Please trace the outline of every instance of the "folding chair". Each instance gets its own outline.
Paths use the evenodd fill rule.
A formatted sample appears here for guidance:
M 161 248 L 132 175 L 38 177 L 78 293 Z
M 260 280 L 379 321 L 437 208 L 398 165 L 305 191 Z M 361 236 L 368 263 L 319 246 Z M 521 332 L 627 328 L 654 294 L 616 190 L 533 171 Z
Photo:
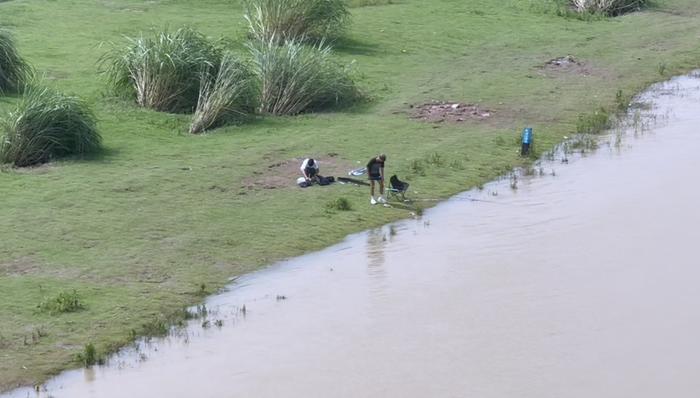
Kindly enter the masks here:
M 406 202 L 405 194 L 409 187 L 409 183 L 399 180 L 395 174 L 390 177 L 390 184 L 387 188 L 388 193 L 393 197 L 398 200 L 400 198 L 401 201 Z

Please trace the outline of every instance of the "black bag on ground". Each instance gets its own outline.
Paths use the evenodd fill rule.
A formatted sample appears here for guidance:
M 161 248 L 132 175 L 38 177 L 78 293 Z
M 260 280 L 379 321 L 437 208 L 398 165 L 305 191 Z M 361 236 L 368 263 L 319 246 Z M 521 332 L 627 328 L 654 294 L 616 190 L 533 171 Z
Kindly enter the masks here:
M 326 186 L 324 185 L 329 185 L 334 182 L 335 182 L 335 178 L 332 176 L 326 177 L 320 176 L 319 175 L 318 180 L 319 185 Z

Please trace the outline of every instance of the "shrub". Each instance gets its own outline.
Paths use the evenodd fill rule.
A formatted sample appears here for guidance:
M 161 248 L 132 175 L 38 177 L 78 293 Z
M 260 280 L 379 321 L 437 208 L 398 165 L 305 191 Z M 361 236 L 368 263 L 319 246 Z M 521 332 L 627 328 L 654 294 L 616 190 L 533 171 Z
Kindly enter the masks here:
M 352 210 L 352 208 L 351 204 L 348 199 L 341 197 L 326 203 L 326 208 L 331 211 L 335 210 L 340 211 L 348 211 Z
M 76 354 L 75 359 L 85 367 L 89 367 L 96 364 L 104 364 L 104 358 L 98 354 L 97 350 L 93 343 L 89 343 L 84 346 L 83 351 Z
M 50 298 L 45 298 L 38 306 L 39 310 L 43 312 L 48 312 L 53 315 L 63 313 L 75 312 L 85 308 L 79 296 L 75 290 L 71 292 L 61 292 L 56 297 Z
M 5 92 L 18 92 L 30 81 L 33 74 L 32 68 L 19 54 L 16 48 L 15 43 L 11 35 L 7 31 L 0 30 L 0 93 Z
M 255 88 L 254 78 L 247 65 L 242 62 L 234 55 L 227 52 L 223 57 L 216 73 L 206 70 L 202 72 L 201 83 L 198 102 L 190 129 L 190 133 L 198 133 L 226 124 L 233 123 L 243 120 L 255 111 L 256 99 L 257 94 Z
M 166 30 L 156 33 L 151 37 L 127 38 L 129 44 L 124 48 L 116 48 L 104 55 L 99 62 L 101 69 L 117 92 L 123 93 L 130 97 L 134 97 L 139 106 L 167 112 L 191 112 L 197 103 L 202 73 L 211 73 L 221 61 L 221 50 L 200 33 L 190 28 L 185 27 L 172 32 Z
M 282 44 L 288 40 L 325 39 L 334 38 L 340 36 L 349 21 L 350 14 L 347 8 L 346 0 L 245 0 L 245 18 L 249 24 L 250 36 L 259 41 L 266 42 L 273 40 L 278 44 Z
M 29 88 L 14 111 L 0 121 L 0 131 L 4 131 L 4 136 L 0 142 L 0 163 L 12 163 L 16 166 L 21 167 L 47 162 L 53 159 L 76 154 L 92 153 L 101 147 L 101 137 L 97 130 L 94 116 L 85 103 L 78 98 L 45 88 Z
M 253 71 L 257 77 L 260 88 L 260 108 L 262 112 L 277 115 L 294 115 L 305 111 L 325 109 L 334 106 L 349 104 L 358 100 L 360 96 L 348 69 L 331 60 L 331 48 L 322 42 L 314 46 L 305 46 L 297 41 L 287 41 L 281 46 L 276 45 L 274 39 L 268 41 L 249 44 L 253 59 Z
M 650 2 L 647 0 L 572 0 L 571 3 L 577 12 L 597 13 L 614 16 L 637 10 L 647 5 Z

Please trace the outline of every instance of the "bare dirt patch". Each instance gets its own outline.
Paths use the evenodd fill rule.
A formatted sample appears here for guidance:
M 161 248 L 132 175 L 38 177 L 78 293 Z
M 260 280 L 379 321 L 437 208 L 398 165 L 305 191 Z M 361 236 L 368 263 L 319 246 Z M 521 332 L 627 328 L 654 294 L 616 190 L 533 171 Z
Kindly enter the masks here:
M 305 158 L 292 158 L 294 159 L 276 160 L 268 159 L 269 163 L 264 167 L 257 171 L 251 176 L 247 177 L 243 180 L 241 188 L 248 190 L 271 189 L 276 189 L 292 187 L 296 187 L 296 179 L 302 176 L 300 169 L 301 164 Z M 349 170 L 357 167 L 353 162 L 339 157 L 334 152 L 320 156 L 309 155 L 318 162 L 320 169 L 319 174 L 323 176 L 346 176 Z
M 567 55 L 567 56 L 555 58 L 548 61 L 541 67 L 548 75 L 567 74 L 573 74 L 587 76 L 592 75 L 592 69 L 580 60 L 571 55 Z
M 41 269 L 39 265 L 30 259 L 28 258 L 21 258 L 6 262 L 0 262 L 0 276 L 20 276 L 34 274 L 39 273 Z
M 433 102 L 417 105 L 409 105 L 413 109 L 409 116 L 413 119 L 433 123 L 449 122 L 456 123 L 464 122 L 468 120 L 482 120 L 490 118 L 493 113 L 491 110 L 481 108 L 477 105 L 458 102 L 440 101 L 433 101 Z

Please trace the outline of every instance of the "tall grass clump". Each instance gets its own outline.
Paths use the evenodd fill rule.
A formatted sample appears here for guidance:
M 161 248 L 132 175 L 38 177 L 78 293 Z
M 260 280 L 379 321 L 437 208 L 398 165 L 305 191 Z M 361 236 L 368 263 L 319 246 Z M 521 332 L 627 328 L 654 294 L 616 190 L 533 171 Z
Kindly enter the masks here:
M 315 40 L 336 38 L 342 34 L 350 19 L 350 14 L 346 0 L 245 0 L 245 18 L 249 25 L 249 33 L 251 38 L 264 42 L 273 40 L 278 44 L 282 44 L 288 40 L 304 40 L 308 39 Z
M 94 152 L 101 147 L 101 137 L 97 130 L 94 115 L 85 103 L 77 97 L 69 96 L 53 90 L 44 88 L 30 88 L 8 116 L 0 120 L 0 129 L 4 134 L 0 140 L 0 163 L 12 163 L 16 166 L 23 167 L 47 162 L 53 159 L 71 155 Z
M 101 58 L 100 63 L 102 71 L 116 91 L 135 99 L 139 106 L 166 112 L 190 112 L 194 110 L 198 99 L 202 70 L 214 70 L 221 61 L 221 50 L 202 34 L 193 29 L 186 27 L 172 32 L 164 30 L 147 37 L 143 35 L 136 38 L 127 38 L 128 44 L 123 48 L 116 47 Z
M 223 57 L 217 71 L 205 68 L 202 72 L 198 102 L 190 128 L 190 133 L 199 133 L 223 125 L 242 121 L 255 112 L 257 100 L 257 91 L 254 77 L 248 66 L 232 53 L 226 53 Z
M 22 58 L 17 50 L 16 45 L 11 35 L 6 31 L 0 29 L 0 93 L 7 92 L 18 92 L 30 81 L 33 73 L 30 64 Z
M 649 0 L 571 0 L 571 4 L 575 10 L 581 13 L 606 14 L 604 15 L 614 16 L 638 10 L 649 4 Z
M 360 95 L 347 67 L 338 64 L 332 60 L 331 48 L 322 42 L 312 46 L 305 46 L 300 41 L 289 40 L 278 46 L 274 38 L 267 41 L 248 44 L 253 60 L 253 71 L 257 77 L 260 90 L 260 112 L 275 115 L 293 115 L 308 111 L 325 109 L 335 106 L 349 104 L 358 100 Z

